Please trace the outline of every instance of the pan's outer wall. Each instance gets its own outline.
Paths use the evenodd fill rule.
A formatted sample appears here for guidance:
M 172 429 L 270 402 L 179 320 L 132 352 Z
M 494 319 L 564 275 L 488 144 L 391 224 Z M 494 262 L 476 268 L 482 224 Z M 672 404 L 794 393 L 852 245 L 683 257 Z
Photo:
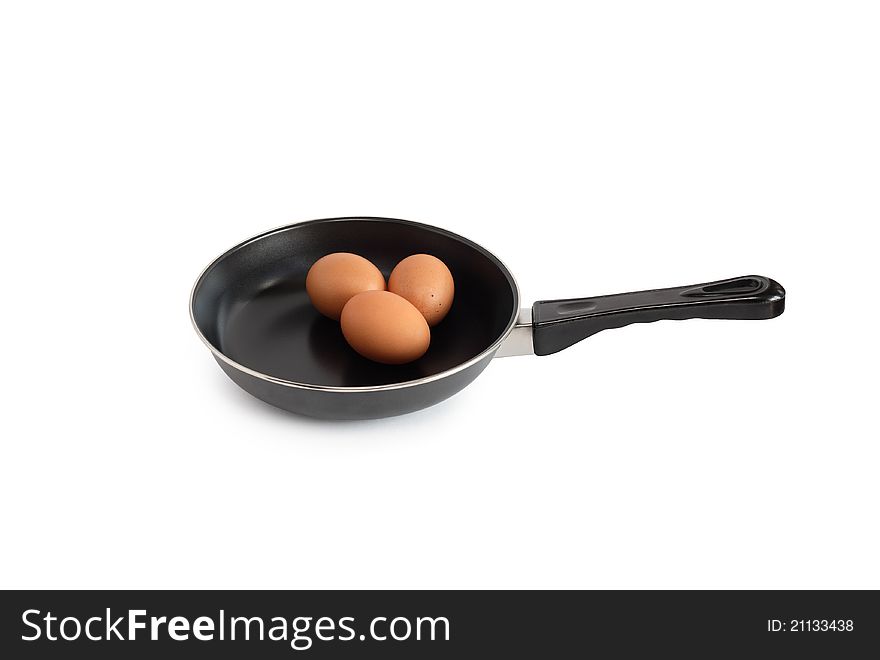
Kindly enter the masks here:
M 450 397 L 471 383 L 488 365 L 495 355 L 496 349 L 462 370 L 436 379 L 401 388 L 366 391 L 339 391 L 295 388 L 259 378 L 237 369 L 215 356 L 215 360 L 227 375 L 246 392 L 278 408 L 306 416 L 332 420 L 345 420 L 374 419 L 402 415 L 432 406 Z
M 213 261 L 200 275 L 190 294 L 190 316 L 196 331 L 226 375 L 246 392 L 280 409 L 311 417 L 332 420 L 374 419 L 406 414 L 435 405 L 468 386 L 489 364 L 516 322 L 519 312 L 519 290 L 511 273 L 498 258 L 474 242 L 443 229 L 411 221 L 371 217 L 345 217 L 297 223 L 266 232 L 238 244 Z M 254 326 L 245 328 L 252 333 L 231 333 L 231 318 L 239 324 L 232 329 L 241 329 L 241 310 L 260 294 L 283 282 L 297 290 L 303 285 L 307 269 L 317 258 L 333 251 L 368 252 L 388 270 L 413 251 L 438 252 L 455 267 L 464 289 L 440 334 L 431 340 L 441 352 L 412 372 L 402 372 L 400 379 L 379 378 L 373 371 L 356 371 L 345 361 L 310 360 L 310 355 L 297 356 L 297 351 L 311 349 L 286 345 L 285 361 L 277 373 L 234 359 L 242 351 L 274 344 L 279 327 L 297 333 L 303 328 L 290 324 L 308 321 L 304 316 L 292 320 L 282 315 L 280 325 L 270 313 L 268 330 L 258 314 Z M 291 240 L 300 231 L 302 240 Z M 287 297 L 290 291 L 278 290 Z

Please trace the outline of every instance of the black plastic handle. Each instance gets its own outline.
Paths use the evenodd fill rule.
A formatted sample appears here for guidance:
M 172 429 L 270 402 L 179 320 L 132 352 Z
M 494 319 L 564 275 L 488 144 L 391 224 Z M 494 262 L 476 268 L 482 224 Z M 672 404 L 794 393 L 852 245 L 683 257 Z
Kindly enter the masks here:
M 680 320 L 697 318 L 758 320 L 774 318 L 784 312 L 785 289 L 774 280 L 761 276 L 745 276 L 696 285 L 585 298 L 535 302 L 533 306 L 533 338 L 535 354 L 549 356 L 603 330 L 622 327 L 634 323 L 644 323 L 667 319 Z

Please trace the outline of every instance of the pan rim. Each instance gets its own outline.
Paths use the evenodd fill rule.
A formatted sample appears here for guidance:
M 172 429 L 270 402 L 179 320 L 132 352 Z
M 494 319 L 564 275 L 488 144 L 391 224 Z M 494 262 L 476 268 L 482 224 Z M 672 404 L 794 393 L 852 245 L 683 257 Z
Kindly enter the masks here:
M 285 387 L 315 391 L 342 393 L 372 392 L 410 388 L 446 378 L 463 371 L 494 354 L 512 331 L 518 319 L 521 299 L 517 282 L 510 270 L 496 255 L 473 241 L 446 229 L 415 221 L 377 216 L 343 216 L 290 223 L 265 231 L 246 239 L 226 250 L 210 262 L 200 273 L 191 289 L 189 299 L 189 312 L 190 320 L 198 336 L 216 358 L 236 370 L 261 380 Z M 277 377 L 252 369 L 228 357 L 205 337 L 195 320 L 194 307 L 196 292 L 208 272 L 227 256 L 258 240 L 303 225 L 335 222 L 349 220 L 360 220 L 389 222 L 413 226 L 444 235 L 472 247 L 496 264 L 509 281 L 514 298 L 510 319 L 498 338 L 480 353 L 464 362 L 441 372 L 413 380 L 377 385 L 348 387 L 323 385 L 295 381 Z

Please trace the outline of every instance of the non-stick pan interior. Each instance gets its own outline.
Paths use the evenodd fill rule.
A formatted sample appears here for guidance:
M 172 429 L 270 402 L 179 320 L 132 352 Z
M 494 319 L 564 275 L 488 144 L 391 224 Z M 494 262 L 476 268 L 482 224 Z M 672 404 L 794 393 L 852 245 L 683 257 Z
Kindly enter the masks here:
M 193 317 L 200 332 L 213 347 L 232 360 L 254 371 L 297 383 L 341 387 L 362 387 L 404 382 L 438 374 L 470 360 L 490 347 L 511 326 L 518 310 L 516 285 L 506 268 L 488 252 L 465 239 L 439 229 L 405 221 L 371 218 L 345 218 L 304 223 L 270 232 L 228 251 L 201 276 L 193 295 Z M 414 253 L 429 253 L 443 260 L 452 272 L 456 286 L 453 305 L 447 317 L 432 329 L 431 345 L 424 357 L 405 366 L 378 365 L 359 356 L 345 342 L 339 324 L 322 316 L 312 307 L 305 291 L 305 277 L 313 262 L 327 254 L 341 251 L 357 253 L 372 261 L 387 277 L 397 262 Z

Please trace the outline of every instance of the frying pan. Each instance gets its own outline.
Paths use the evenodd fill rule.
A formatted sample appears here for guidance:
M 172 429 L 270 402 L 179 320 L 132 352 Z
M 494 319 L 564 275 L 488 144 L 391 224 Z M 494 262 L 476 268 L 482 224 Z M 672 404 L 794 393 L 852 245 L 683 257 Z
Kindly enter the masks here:
M 225 373 L 246 392 L 277 407 L 300 414 L 327 419 L 365 419 L 400 415 L 431 406 L 460 391 L 478 376 L 494 357 L 523 354 L 550 355 L 603 330 L 665 319 L 768 319 L 783 313 L 785 291 L 777 282 L 763 276 L 747 276 L 696 285 L 586 298 L 536 302 L 532 307 L 520 310 L 520 296 L 515 279 L 501 261 L 477 243 L 440 228 L 404 220 L 369 217 L 348 217 L 309 221 L 275 229 L 246 240 L 218 257 L 199 276 L 190 296 L 190 315 L 195 329 Z M 430 253 L 446 263 L 455 278 L 455 300 L 446 318 L 432 329 L 431 347 L 423 357 L 407 365 L 391 366 L 374 363 L 358 355 L 345 343 L 339 324 L 320 315 L 311 305 L 305 289 L 305 277 L 313 262 L 332 252 L 352 252 L 370 259 L 386 276 L 401 259 L 416 253 Z

